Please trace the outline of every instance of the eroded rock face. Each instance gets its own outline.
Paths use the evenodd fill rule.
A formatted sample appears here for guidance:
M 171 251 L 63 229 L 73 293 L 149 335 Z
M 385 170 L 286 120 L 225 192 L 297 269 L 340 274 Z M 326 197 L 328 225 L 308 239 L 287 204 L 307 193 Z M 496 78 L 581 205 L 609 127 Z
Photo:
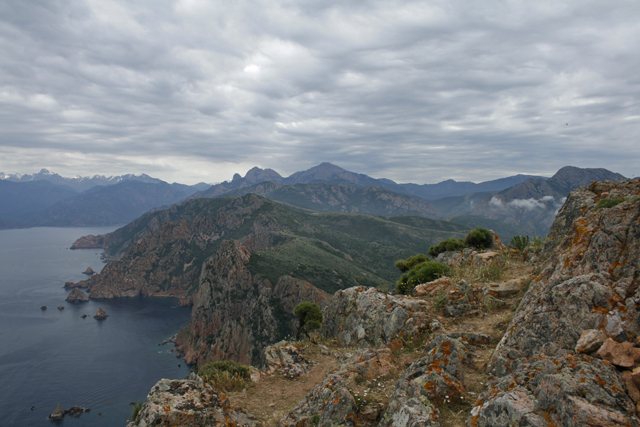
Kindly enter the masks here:
M 222 360 L 229 359 L 263 368 L 267 364 L 262 348 L 293 332 L 293 307 L 304 301 L 310 301 L 322 304 L 328 297 L 325 293 L 312 287 L 308 282 L 290 278 L 282 278 L 275 287 L 267 280 L 258 276 L 253 276 L 246 267 L 252 254 L 242 243 L 230 240 L 222 243 L 216 254 L 205 261 L 201 272 L 199 290 L 194 300 L 188 341 L 179 343 L 179 350 L 185 354 L 185 362 L 200 365 L 212 360 Z
M 597 425 L 618 426 L 639 426 L 634 406 L 621 381 L 621 376 L 611 364 L 577 352 L 594 352 L 598 346 L 586 340 L 589 333 L 601 343 L 605 337 L 611 343 L 625 343 L 621 347 L 633 354 L 631 341 L 640 335 L 640 294 L 638 290 L 640 267 L 640 181 L 626 181 L 616 184 L 604 181 L 591 184 L 588 188 L 580 188 L 571 193 L 559 213 L 550 234 L 550 242 L 545 249 L 548 260 L 542 272 L 531 284 L 512 321 L 490 361 L 488 369 L 496 377 L 481 396 L 467 422 L 469 426 L 545 425 L 552 423 L 565 426 Z M 609 355 L 616 363 L 631 367 L 634 359 L 632 354 Z M 621 203 L 609 208 L 593 209 L 604 198 L 621 199 Z
M 135 420 L 127 425 L 129 427 L 168 426 L 182 426 L 211 425 L 246 427 L 261 426 L 261 422 L 254 416 L 239 408 L 232 406 L 227 398 L 215 391 L 208 385 L 203 383 L 202 379 L 191 372 L 187 380 L 174 380 L 162 379 L 152 388 Z
M 388 295 L 374 288 L 358 286 L 336 292 L 324 310 L 325 321 L 321 332 L 326 336 L 337 338 L 339 345 L 344 346 L 371 347 L 375 348 L 388 344 L 397 337 L 422 333 L 429 328 L 429 320 L 427 314 L 430 308 L 426 302 L 401 295 Z

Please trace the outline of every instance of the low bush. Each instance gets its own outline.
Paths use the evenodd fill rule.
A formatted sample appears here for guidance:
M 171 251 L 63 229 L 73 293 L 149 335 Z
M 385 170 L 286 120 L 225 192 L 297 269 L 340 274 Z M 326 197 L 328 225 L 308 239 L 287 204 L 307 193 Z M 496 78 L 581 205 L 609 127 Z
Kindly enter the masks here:
M 215 361 L 205 365 L 198 371 L 198 375 L 206 382 L 210 384 L 215 390 L 224 392 L 239 391 L 247 387 L 250 381 L 250 375 L 251 371 L 249 367 L 238 363 L 234 361 Z
M 137 401 L 133 406 L 133 410 L 131 418 L 132 421 L 136 421 L 135 420 L 138 414 L 142 408 L 144 401 Z
M 432 281 L 449 274 L 451 269 L 446 265 L 438 262 L 430 261 L 426 261 L 417 265 L 402 275 L 396 286 L 397 292 L 403 294 L 410 294 L 414 287 L 419 284 Z
M 530 239 L 529 236 L 517 235 L 516 235 L 512 237 L 512 238 L 509 245 L 511 248 L 516 249 L 520 251 L 524 251 L 528 247 L 530 243 Z
M 429 248 L 428 253 L 430 256 L 435 257 L 444 252 L 449 251 L 460 251 L 467 247 L 467 246 L 463 240 L 456 238 L 450 238 L 440 242 L 436 245 Z
M 493 243 L 493 237 L 490 231 L 486 229 L 482 228 L 476 228 L 467 234 L 464 241 L 466 245 L 478 249 L 486 249 L 492 247 Z

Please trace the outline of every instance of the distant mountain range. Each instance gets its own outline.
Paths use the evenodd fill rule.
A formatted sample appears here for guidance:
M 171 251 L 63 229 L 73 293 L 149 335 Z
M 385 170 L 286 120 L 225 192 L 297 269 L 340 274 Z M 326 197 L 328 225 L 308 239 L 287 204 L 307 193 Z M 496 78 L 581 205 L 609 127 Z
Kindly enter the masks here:
M 80 193 L 97 186 L 105 186 L 114 185 L 126 181 L 137 181 L 147 183 L 164 183 L 164 181 L 149 176 L 145 174 L 138 175 L 132 174 L 128 174 L 117 176 L 113 176 L 95 175 L 91 177 L 81 177 L 79 176 L 71 178 L 63 177 L 58 174 L 42 168 L 40 172 L 31 174 L 6 174 L 0 171 L 0 180 L 15 182 L 20 182 L 47 181 L 57 185 L 66 186 L 71 188 Z M 194 189 L 191 193 L 208 188 L 211 184 L 201 183 L 191 186 L 175 183 L 171 185 L 184 192 L 189 192 L 189 189 Z
M 388 179 L 377 179 L 361 174 L 350 172 L 330 163 L 326 162 L 305 171 L 297 172 L 286 178 L 271 169 L 262 169 L 255 167 L 248 171 L 244 178 L 236 173 L 231 181 L 215 185 L 204 191 L 197 193 L 192 197 L 213 197 L 237 190 L 267 181 L 287 185 L 320 183 L 334 185 L 345 185 L 358 188 L 375 187 L 381 187 L 397 193 L 415 196 L 427 200 L 432 200 L 446 197 L 463 195 L 475 192 L 492 191 L 499 191 L 523 182 L 531 178 L 545 178 L 531 175 L 518 175 L 480 183 L 466 182 L 457 182 L 451 179 L 435 184 L 400 184 Z
M 29 175 L 12 175 L 0 174 L 7 179 L 0 179 L 0 229 L 40 226 L 102 226 L 128 223 L 148 211 L 159 207 L 176 204 L 209 184 L 190 186 L 176 183 L 169 184 L 161 180 L 144 175 L 128 175 L 107 178 L 97 175 L 91 178 L 65 178 L 44 169 L 40 173 Z M 77 191 L 97 182 L 102 183 L 81 191 Z
M 435 184 L 398 184 L 390 180 L 372 178 L 366 175 L 350 172 L 330 163 L 323 163 L 308 170 L 297 172 L 288 177 L 283 177 L 274 170 L 254 167 L 243 177 L 236 173 L 232 180 L 211 186 L 200 184 L 193 186 L 170 184 L 147 175 L 124 175 L 119 177 L 65 178 L 44 169 L 39 174 L 25 175 L 0 175 L 0 198 L 5 202 L 0 209 L 0 228 L 11 228 L 29 226 L 85 226 L 125 224 L 147 212 L 178 203 L 188 198 L 239 197 L 248 194 L 256 194 L 307 212 L 359 213 L 381 216 L 396 216 L 405 215 L 443 219 L 470 227 L 480 226 L 492 228 L 506 240 L 517 234 L 543 235 L 547 233 L 557 211 L 570 191 L 577 187 L 598 180 L 621 181 L 624 176 L 604 169 L 584 169 L 568 166 L 561 169 L 549 179 L 537 176 L 519 175 L 480 183 L 445 181 Z M 102 184 L 80 192 L 76 190 L 98 182 Z

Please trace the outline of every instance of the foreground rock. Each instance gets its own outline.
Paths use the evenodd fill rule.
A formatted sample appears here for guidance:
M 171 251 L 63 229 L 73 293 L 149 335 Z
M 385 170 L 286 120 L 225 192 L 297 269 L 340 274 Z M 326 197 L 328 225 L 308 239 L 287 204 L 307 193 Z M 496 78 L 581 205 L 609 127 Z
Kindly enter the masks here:
M 640 181 L 624 181 L 618 184 L 608 182 L 594 183 L 588 188 L 580 188 L 571 193 L 559 213 L 550 233 L 550 243 L 545 249 L 549 258 L 543 270 L 530 286 L 489 364 L 489 370 L 495 377 L 474 407 L 467 421 L 468 426 L 555 425 L 570 426 L 639 426 L 635 405 L 619 371 L 614 367 L 634 367 L 635 352 L 631 343 L 640 335 L 640 323 L 638 281 L 640 270 Z M 605 362 L 585 354 L 596 351 L 605 337 L 608 347 L 597 353 L 613 362 Z M 598 202 L 604 199 L 616 199 L 617 205 L 607 208 L 595 209 Z
M 162 379 L 152 388 L 137 416 L 127 427 L 170 426 L 193 426 L 210 425 L 215 426 L 222 425 L 231 427 L 258 426 L 262 425 L 257 418 L 241 409 L 233 406 L 225 396 L 216 392 L 199 377 L 191 372 L 187 380 L 174 380 Z
M 96 272 L 90 267 L 89 267 L 81 274 L 91 275 L 89 276 L 96 274 Z
M 265 374 L 271 374 L 278 372 L 284 374 L 287 370 L 295 369 L 301 373 L 306 373 L 312 368 L 313 364 L 302 356 L 301 348 L 298 346 L 286 341 L 283 341 L 266 347 L 264 351 L 266 362 Z
M 67 296 L 66 300 L 67 302 L 76 303 L 84 302 L 89 301 L 89 296 L 80 290 L 76 288 L 71 291 L 71 293 Z
M 386 410 L 382 416 L 378 426 L 385 427 L 404 425 L 439 426 L 439 413 L 433 404 L 454 403 L 460 401 L 465 392 L 462 362 L 465 357 L 465 351 L 460 342 L 445 335 L 439 335 L 427 345 L 427 355 L 411 364 L 399 380 Z
M 325 321 L 322 330 L 323 335 L 336 338 L 340 346 L 372 347 L 373 348 L 385 346 L 397 338 L 425 333 L 429 328 L 429 319 L 427 314 L 430 309 L 427 302 L 402 295 L 389 295 L 372 288 L 358 286 L 336 292 L 324 311 Z
M 94 315 L 94 318 L 100 320 L 105 319 L 109 316 L 102 308 L 98 308 L 96 315 Z
M 349 390 L 355 378 L 360 377 L 371 379 L 390 374 L 396 370 L 391 359 L 391 351 L 387 349 L 363 350 L 347 358 L 338 368 L 331 371 L 327 374 L 321 383 L 317 385 L 284 417 L 277 423 L 281 427 L 307 427 L 316 426 L 320 427 L 339 426 L 358 426 L 358 420 L 365 413 L 375 419 L 379 414 L 368 411 L 373 408 L 362 408 L 361 412 L 356 405 L 356 400 Z

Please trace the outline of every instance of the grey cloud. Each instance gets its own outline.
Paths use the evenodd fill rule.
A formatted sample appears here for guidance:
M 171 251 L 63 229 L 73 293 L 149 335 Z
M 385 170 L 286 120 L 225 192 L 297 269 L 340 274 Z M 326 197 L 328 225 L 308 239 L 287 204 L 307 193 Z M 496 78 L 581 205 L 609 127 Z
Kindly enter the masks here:
M 22 152 L 20 165 L 0 160 L 0 169 L 19 166 L 25 173 L 45 166 L 60 173 L 75 173 L 66 163 L 50 164 L 52 153 L 85 153 L 98 165 L 100 156 L 120 155 L 128 166 L 148 167 L 150 157 L 158 165 L 153 171 L 180 179 L 174 168 L 161 169 L 173 157 L 192 158 L 204 175 L 246 164 L 272 168 L 285 175 L 327 161 L 370 175 L 405 182 L 435 182 L 449 178 L 480 181 L 517 173 L 551 174 L 562 166 L 605 167 L 627 175 L 637 174 L 640 146 L 636 141 L 640 128 L 640 79 L 637 75 L 640 5 L 628 1 L 596 2 L 471 3 L 429 2 L 240 1 L 226 4 L 202 1 L 87 2 L 79 0 L 68 2 L 7 2 L 0 7 L 0 48 L 4 57 L 0 70 L 0 152 Z M 215 175 L 210 182 L 231 178 Z

